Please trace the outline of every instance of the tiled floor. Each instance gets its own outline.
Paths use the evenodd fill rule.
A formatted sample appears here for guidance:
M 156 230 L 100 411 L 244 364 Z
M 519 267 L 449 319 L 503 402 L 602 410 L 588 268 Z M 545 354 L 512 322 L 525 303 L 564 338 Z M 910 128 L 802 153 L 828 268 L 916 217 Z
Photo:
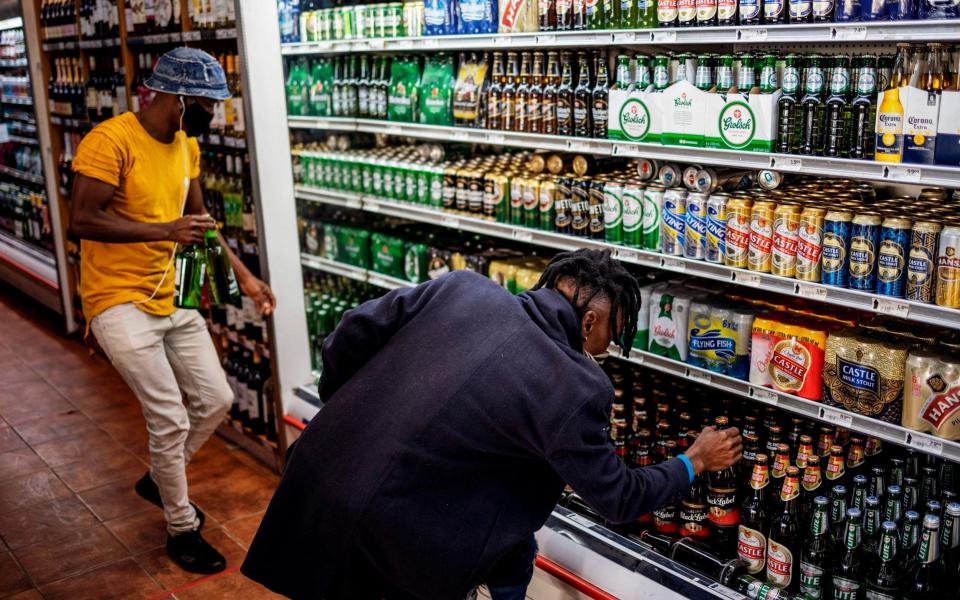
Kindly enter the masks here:
M 228 558 L 228 571 L 208 578 L 180 571 L 166 556 L 164 523 L 160 510 L 136 496 L 132 485 L 147 470 L 147 437 L 137 401 L 105 360 L 91 355 L 79 341 L 61 337 L 54 321 L 0 284 L 0 598 L 20 600 L 46 599 L 242 599 L 279 598 L 237 572 L 278 479 L 274 473 L 214 435 L 188 468 L 192 500 L 206 512 L 205 537 Z

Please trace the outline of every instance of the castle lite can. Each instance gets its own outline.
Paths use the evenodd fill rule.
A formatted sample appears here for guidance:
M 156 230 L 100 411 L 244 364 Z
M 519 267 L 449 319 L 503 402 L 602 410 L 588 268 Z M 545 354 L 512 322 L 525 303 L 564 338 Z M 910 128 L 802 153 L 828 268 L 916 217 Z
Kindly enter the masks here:
M 683 256 L 685 247 L 685 226 L 686 200 L 687 194 L 686 190 L 679 188 L 669 188 L 664 194 L 662 216 L 661 239 L 661 251 L 666 255 Z
M 686 210 L 684 240 L 684 257 L 703 260 L 706 254 L 706 245 L 707 211 L 708 195 L 701 193 L 690 193 L 687 198 L 685 209 Z
M 822 269 L 821 280 L 822 284 L 840 287 L 846 287 L 848 282 L 848 256 L 850 248 L 853 214 L 849 211 L 830 211 L 825 215 L 821 264 Z
M 942 227 L 941 223 L 929 221 L 920 221 L 913 224 L 911 243 L 908 256 L 905 298 L 909 300 L 927 303 L 932 303 L 934 299 L 936 276 L 937 256 L 940 234 Z
M 629 181 L 624 185 L 622 198 L 623 210 L 622 228 L 624 245 L 635 248 L 640 248 L 642 244 L 643 206 L 644 185 L 638 181 Z
M 952 308 L 960 308 L 960 226 L 948 226 L 943 229 L 940 238 L 937 266 L 937 279 L 935 299 L 937 305 Z
M 659 251 L 663 203 L 665 189 L 658 185 L 650 185 L 643 191 L 642 204 L 642 248 L 649 250 Z
M 709 262 L 722 264 L 724 260 L 726 231 L 727 224 L 726 219 L 726 207 L 730 195 L 720 193 L 711 195 L 707 203 L 706 240 L 706 252 L 705 259 Z
M 777 275 L 785 277 L 794 277 L 796 270 L 798 237 L 800 220 L 802 209 L 800 205 L 792 204 L 780 204 L 775 211 L 773 235 L 773 242 L 771 262 L 771 273 Z
M 727 223 L 725 235 L 725 247 L 724 264 L 730 267 L 747 268 L 749 261 L 750 221 L 752 209 L 752 201 L 748 198 L 733 198 L 728 202 L 726 211 Z
M 907 273 L 907 262 L 911 239 L 911 223 L 910 219 L 889 217 L 883 220 L 877 257 L 877 279 L 876 292 L 880 295 L 900 298 L 904 297 Z
M 759 201 L 753 204 L 750 217 L 749 249 L 748 254 L 748 267 L 750 271 L 771 272 L 774 222 L 776 203 L 771 201 Z
M 860 213 L 854 218 L 851 230 L 851 239 L 848 265 L 849 275 L 849 280 L 848 284 L 851 289 L 872 291 L 876 290 L 877 268 L 877 251 L 880 239 L 881 219 L 880 215 L 873 213 Z
M 603 190 L 603 206 L 605 241 L 618 244 L 623 242 L 623 200 L 624 186 L 618 182 L 610 181 L 605 184 Z
M 824 218 L 827 211 L 821 208 L 809 206 L 802 211 L 798 231 L 796 272 L 795 276 L 797 280 L 819 282 L 821 277 L 821 266 L 820 261 L 823 248 L 823 238 Z

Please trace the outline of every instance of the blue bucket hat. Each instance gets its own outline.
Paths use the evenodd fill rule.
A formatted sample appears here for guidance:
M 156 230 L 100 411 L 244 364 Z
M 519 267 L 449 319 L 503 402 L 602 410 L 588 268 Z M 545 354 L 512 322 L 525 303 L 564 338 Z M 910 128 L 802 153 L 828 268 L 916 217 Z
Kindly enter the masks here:
M 231 95 L 222 66 L 213 56 L 199 49 L 180 47 L 166 53 L 159 58 L 150 77 L 144 83 L 145 87 L 154 91 L 186 96 L 203 97 L 220 101 L 228 99 Z

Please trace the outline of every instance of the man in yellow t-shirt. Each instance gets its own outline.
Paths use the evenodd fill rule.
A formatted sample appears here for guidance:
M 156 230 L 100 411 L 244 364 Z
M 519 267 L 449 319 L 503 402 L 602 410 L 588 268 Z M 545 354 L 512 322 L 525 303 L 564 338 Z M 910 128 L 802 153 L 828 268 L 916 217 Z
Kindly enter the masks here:
M 224 72 L 215 58 L 197 49 L 178 48 L 162 56 L 145 85 L 156 93 L 154 100 L 137 114 L 125 113 L 96 126 L 79 145 L 72 167 L 76 175 L 72 196 L 71 228 L 81 239 L 81 297 L 83 310 L 101 347 L 140 401 L 149 434 L 151 469 L 135 486 L 139 495 L 163 508 L 168 531 L 167 552 L 186 571 L 213 574 L 226 568 L 225 558 L 200 536 L 204 515 L 189 501 L 185 465 L 214 431 L 234 399 L 204 321 L 197 311 L 174 308 L 174 256 L 178 244 L 202 243 L 205 233 L 217 226 L 204 207 L 199 179 L 199 149 L 195 137 L 208 130 L 215 104 L 230 97 Z M 263 316 L 272 313 L 276 302 L 268 285 L 256 278 L 224 244 L 242 291 L 252 299 Z

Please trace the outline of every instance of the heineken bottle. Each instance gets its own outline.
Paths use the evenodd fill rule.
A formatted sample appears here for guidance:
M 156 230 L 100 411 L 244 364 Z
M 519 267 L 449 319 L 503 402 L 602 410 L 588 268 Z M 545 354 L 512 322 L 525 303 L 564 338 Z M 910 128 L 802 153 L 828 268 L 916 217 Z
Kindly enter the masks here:
M 176 274 L 174 300 L 174 305 L 178 308 L 190 308 L 195 309 L 200 308 L 203 288 L 206 276 L 206 261 L 200 249 L 194 243 L 180 247 L 175 258 L 175 270 Z
M 205 234 L 204 242 L 205 266 L 209 300 L 212 305 L 237 304 L 241 301 L 240 289 L 228 255 L 221 244 L 216 230 L 208 230 Z
M 811 155 L 819 153 L 823 147 L 824 120 L 826 107 L 822 96 L 824 81 L 824 76 L 819 55 L 811 55 L 808 59 L 806 70 L 804 95 L 800 103 L 800 124 L 801 128 L 799 154 Z
M 785 57 L 785 63 L 782 82 L 782 94 L 778 102 L 778 125 L 776 150 L 780 153 L 797 153 L 799 149 L 799 130 L 800 122 L 799 115 L 800 57 L 795 54 L 790 54 Z
M 851 114 L 848 99 L 850 86 L 849 57 L 844 55 L 838 55 L 834 60 L 834 66 L 831 77 L 829 92 L 829 96 L 826 102 L 826 111 L 823 155 L 831 157 L 841 157 L 847 154 L 848 133 Z
M 866 599 L 871 600 L 895 600 L 901 597 L 900 592 L 902 585 L 902 564 L 900 560 L 897 526 L 894 521 L 883 521 L 877 555 L 869 565 L 866 580 Z
M 862 159 L 874 156 L 875 133 L 877 76 L 876 70 L 877 60 L 876 56 L 870 55 L 860 56 L 860 67 L 857 75 L 855 95 L 850 107 L 851 115 L 849 154 L 850 158 Z

